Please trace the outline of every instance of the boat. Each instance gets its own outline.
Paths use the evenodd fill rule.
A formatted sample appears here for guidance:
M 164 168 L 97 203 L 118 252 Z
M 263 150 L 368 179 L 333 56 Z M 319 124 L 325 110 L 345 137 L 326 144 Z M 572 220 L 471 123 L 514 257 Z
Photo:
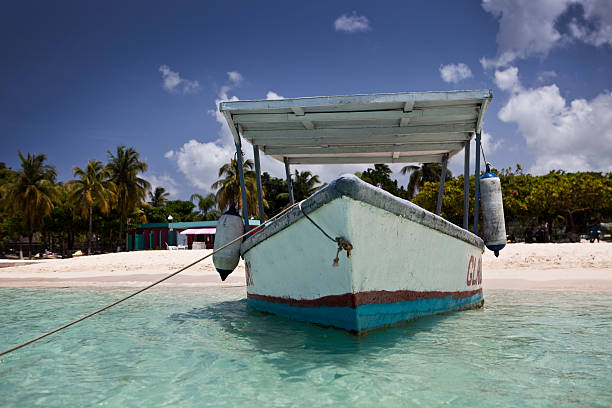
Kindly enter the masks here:
M 357 95 L 270 100 L 221 102 L 220 108 L 233 133 L 238 156 L 242 156 L 243 141 L 252 144 L 257 180 L 259 214 L 264 214 L 260 174 L 260 152 L 284 163 L 292 208 L 235 247 L 233 257 L 242 256 L 245 262 L 248 306 L 257 310 L 308 322 L 334 327 L 361 334 L 377 328 L 394 325 L 423 316 L 458 310 L 481 307 L 484 302 L 482 287 L 482 259 L 485 243 L 478 235 L 478 203 L 474 209 L 474 232 L 468 230 L 470 141 L 476 137 L 475 174 L 480 176 L 480 140 L 483 116 L 492 98 L 491 90 Z M 353 175 L 343 175 L 300 203 L 294 203 L 289 166 L 296 164 L 409 163 L 442 163 L 441 181 L 437 208 L 433 213 L 365 182 Z M 464 150 L 465 187 L 463 228 L 440 217 L 444 181 L 448 159 Z M 241 215 L 223 215 L 248 225 L 248 210 L 243 206 Z M 242 181 L 242 202 L 246 202 L 246 192 Z M 504 245 L 493 242 L 497 251 Z M 476 204 L 480 184 L 476 183 Z M 241 181 L 244 170 L 239 166 Z

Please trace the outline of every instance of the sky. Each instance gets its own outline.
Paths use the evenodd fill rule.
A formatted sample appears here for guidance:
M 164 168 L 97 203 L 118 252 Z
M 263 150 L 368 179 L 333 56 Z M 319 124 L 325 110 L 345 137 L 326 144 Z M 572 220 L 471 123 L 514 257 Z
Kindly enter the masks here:
M 149 165 L 145 177 L 155 187 L 163 187 L 176 199 L 188 199 L 192 193 L 209 193 L 220 168 L 235 152 L 227 125 L 218 112 L 219 101 L 373 93 L 473 89 L 493 89 L 493 101 L 484 118 L 483 145 L 487 159 L 497 168 L 521 166 L 532 174 L 544 174 L 553 169 L 612 172 L 612 0 L 358 1 L 312 1 L 308 2 L 254 1 L 57 1 L 51 2 L 33 1 L 3 2 L 0 17 L 0 141 L 0 161 L 14 169 L 19 167 L 18 151 L 46 154 L 62 182 L 71 179 L 73 166 L 85 167 L 90 159 L 106 160 L 119 144 L 134 147 Z M 315 172 L 326 182 L 343 173 L 364 170 L 368 165 L 297 167 Z M 262 170 L 284 178 L 283 165 L 271 159 L 262 157 Z M 450 168 L 456 175 L 462 172 L 462 153 L 451 160 Z M 399 174 L 400 165 L 391 166 L 400 183 L 407 183 L 406 177 Z M 252 148 L 247 144 L 243 150 L 252 158 Z

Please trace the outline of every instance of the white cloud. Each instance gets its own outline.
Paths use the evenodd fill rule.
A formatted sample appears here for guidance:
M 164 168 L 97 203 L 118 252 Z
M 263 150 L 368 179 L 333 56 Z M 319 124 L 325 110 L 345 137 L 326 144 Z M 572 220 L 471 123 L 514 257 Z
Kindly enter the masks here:
M 334 23 L 334 27 L 336 31 L 343 31 L 351 33 L 358 32 L 363 32 L 367 31 L 371 29 L 368 18 L 364 16 L 359 16 L 354 12 L 350 15 L 344 14 L 337 18 Z
M 218 171 L 221 166 L 229 161 L 233 153 L 228 146 L 224 146 L 214 142 L 202 143 L 192 139 L 176 150 L 172 150 L 164 155 L 175 161 L 180 171 L 192 185 L 207 192 L 212 191 L 211 186 L 218 178 Z
M 283 99 L 284 97 L 280 95 L 275 92 L 270 90 L 270 91 L 267 92 L 266 97 L 267 100 L 274 100 Z
M 584 10 L 584 18 L 588 24 L 580 24 L 576 18 L 569 25 L 571 34 L 576 38 L 595 46 L 612 45 L 612 2 L 609 0 L 580 0 Z
M 472 77 L 472 73 L 470 69 L 466 64 L 462 63 L 455 64 L 441 65 L 439 69 L 441 77 L 445 82 L 450 83 L 456 83 L 462 80 Z
M 239 100 L 236 96 L 229 97 L 228 93 L 244 79 L 240 73 L 235 71 L 227 72 L 229 83 L 221 87 L 215 103 L 216 108 L 208 111 L 210 115 L 214 116 L 220 127 L 217 139 L 211 142 L 202 142 L 192 139 L 177 149 L 166 152 L 164 157 L 175 162 L 179 170 L 192 185 L 206 192 L 212 192 L 211 186 L 218 178 L 218 172 L 220 167 L 231 159 L 235 152 L 233 137 L 224 117 L 219 111 L 218 106 L 222 101 Z
M 192 139 L 177 149 L 166 152 L 163 156 L 176 162 L 179 170 L 192 185 L 206 192 L 214 192 L 210 186 L 218 179 L 218 172 L 220 167 L 234 157 L 236 151 L 233 136 L 225 118 L 219 110 L 220 103 L 224 101 L 235 101 L 240 99 L 236 96 L 228 95 L 244 78 L 238 71 L 227 72 L 229 83 L 220 88 L 215 104 L 215 108 L 207 111 L 219 123 L 219 131 L 215 140 L 211 142 L 202 142 Z M 280 178 L 284 173 L 284 168 L 282 164 L 262 154 L 261 159 L 262 171 L 267 171 Z M 243 141 L 243 153 L 248 160 L 254 158 L 251 146 Z M 271 92 L 277 95 L 273 91 L 269 91 L 267 97 Z
M 177 182 L 169 175 L 165 174 L 159 176 L 152 174 L 146 174 L 145 179 L 151 183 L 151 191 L 153 191 L 158 187 L 162 187 L 170 194 L 170 198 L 175 198 L 179 190 Z
M 163 65 L 158 69 L 162 74 L 163 83 L 162 88 L 171 93 L 179 92 L 179 91 L 185 94 L 195 92 L 199 89 L 199 82 L 185 79 L 180 77 L 180 75 L 178 72 L 172 71 L 168 65 Z
M 243 80 L 244 78 L 239 72 L 235 71 L 228 71 L 227 74 L 230 81 L 234 86 L 238 86 Z
M 506 90 L 506 91 L 520 88 L 520 82 L 518 78 L 518 68 L 514 67 L 510 67 L 503 71 L 495 71 L 495 85 L 502 90 Z
M 561 39 L 561 35 L 555 27 L 555 20 L 564 12 L 570 0 L 483 0 L 482 7 L 499 19 L 500 28 L 497 37 L 499 57 L 491 59 L 483 58 L 481 62 L 484 68 L 505 66 L 518 58 L 524 58 L 530 55 L 546 55 L 553 46 Z
M 523 59 L 534 55 L 539 56 L 546 56 L 552 48 L 572 39 L 578 39 L 596 46 L 607 44 L 612 45 L 612 2 L 606 0 L 483 0 L 482 5 L 484 10 L 494 15 L 499 21 L 499 31 L 497 36 L 498 54 L 495 58 L 482 57 L 480 61 L 484 69 L 506 67 L 517 59 Z M 567 12 L 571 5 L 582 5 L 584 12 L 584 18 L 579 21 L 575 18 L 570 22 L 567 34 L 561 34 L 556 25 L 560 16 Z
M 538 81 L 543 82 L 550 80 L 557 77 L 557 73 L 554 71 L 543 71 L 545 72 L 541 72 L 538 76 Z
M 511 95 L 505 106 L 500 110 L 498 117 L 505 122 L 515 122 L 526 141 L 527 148 L 535 157 L 535 163 L 529 170 L 537 175 L 555 169 L 561 169 L 569 171 L 612 171 L 612 92 L 604 92 L 591 100 L 576 99 L 568 103 L 561 95 L 556 84 L 534 88 L 525 89 L 518 82 L 511 90 Z
M 491 134 L 483 131 L 481 137 L 481 142 L 482 148 L 486 154 L 493 154 L 498 151 L 502 144 L 502 140 L 495 141 Z M 475 147 L 475 141 L 473 141 L 471 146 L 472 150 L 470 151 L 474 151 Z

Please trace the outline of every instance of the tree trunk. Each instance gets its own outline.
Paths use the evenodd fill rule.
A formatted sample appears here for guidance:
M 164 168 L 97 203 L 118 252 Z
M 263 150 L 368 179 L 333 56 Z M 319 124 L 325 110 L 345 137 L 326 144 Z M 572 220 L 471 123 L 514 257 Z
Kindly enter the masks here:
M 67 230 L 62 233 L 62 258 L 68 258 L 68 246 L 67 242 L 68 232 Z
M 113 241 L 114 243 L 113 236 L 113 229 L 111 228 L 109 229 L 108 242 L 108 247 L 110 251 L 112 251 Z
M 72 256 L 72 252 L 74 249 L 74 234 L 71 226 L 68 232 L 68 243 L 69 249 L 71 253 L 71 258 Z
M 121 237 L 123 237 L 123 211 L 121 211 L 121 215 L 119 217 L 119 235 L 117 238 L 117 252 L 121 252 Z
M 568 211 L 569 217 L 569 224 L 570 230 L 573 234 L 574 233 L 576 232 L 575 227 L 575 223 L 573 218 L 573 214 L 572 211 Z
M 92 233 L 92 211 L 93 207 L 91 204 L 89 207 L 89 226 L 88 245 L 88 255 L 91 255 L 91 251 Z
M 124 210 L 123 205 L 120 212 L 120 227 L 119 236 L 117 240 L 118 244 L 117 248 L 117 252 L 121 251 L 123 247 L 122 243 L 123 241 L 124 228 L 126 221 L 125 208 Z
M 28 228 L 29 226 L 28 233 L 29 246 L 28 250 L 29 258 L 31 261 L 32 257 L 32 249 L 33 229 L 33 222 L 30 218 L 30 220 L 28 220 Z

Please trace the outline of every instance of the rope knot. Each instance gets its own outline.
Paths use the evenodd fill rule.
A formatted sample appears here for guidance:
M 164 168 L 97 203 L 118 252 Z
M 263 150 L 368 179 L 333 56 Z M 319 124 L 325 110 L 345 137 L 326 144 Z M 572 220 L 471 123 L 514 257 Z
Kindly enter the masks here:
M 351 243 L 349 241 L 342 237 L 337 237 L 336 236 L 335 241 L 338 245 L 336 256 L 333 261 L 333 267 L 338 267 L 339 265 L 339 255 L 341 251 L 345 250 L 347 253 L 347 258 L 350 258 L 353 247 Z

